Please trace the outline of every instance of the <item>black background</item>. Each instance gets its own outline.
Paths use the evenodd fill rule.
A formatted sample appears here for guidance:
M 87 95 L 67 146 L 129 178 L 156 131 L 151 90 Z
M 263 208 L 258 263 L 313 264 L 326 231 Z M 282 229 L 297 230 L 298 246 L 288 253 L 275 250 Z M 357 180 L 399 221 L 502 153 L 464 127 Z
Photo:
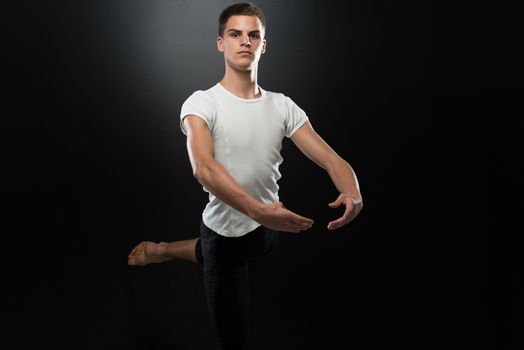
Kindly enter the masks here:
M 283 234 L 277 255 L 251 280 L 253 349 L 304 349 L 467 348 L 514 349 L 522 347 L 521 255 L 516 240 L 519 209 L 500 198 L 512 194 L 521 177 L 519 154 L 523 126 L 515 102 L 522 97 L 522 74 L 515 11 L 444 4 L 440 2 L 310 1 L 259 1 L 268 19 L 266 52 L 259 65 L 259 85 L 268 90 L 286 93 L 307 113 L 315 129 L 357 171 L 365 206 L 358 219 L 338 231 L 327 231 L 326 224 L 342 212 L 326 207 L 338 195 L 327 174 L 300 154 L 289 140 L 284 141 L 280 198 L 288 208 L 317 221 L 313 229 L 301 235 Z M 182 261 L 136 268 L 127 267 L 127 253 L 141 240 L 164 241 L 196 237 L 206 196 L 192 175 L 178 118 L 182 102 L 195 90 L 209 88 L 223 77 L 223 58 L 215 48 L 217 15 L 230 1 L 158 1 L 22 2 L 3 10 L 2 200 L 4 209 L 3 315 L 9 325 L 4 342 L 12 349 L 49 348 L 88 349 L 211 349 L 215 344 L 206 306 L 200 268 Z

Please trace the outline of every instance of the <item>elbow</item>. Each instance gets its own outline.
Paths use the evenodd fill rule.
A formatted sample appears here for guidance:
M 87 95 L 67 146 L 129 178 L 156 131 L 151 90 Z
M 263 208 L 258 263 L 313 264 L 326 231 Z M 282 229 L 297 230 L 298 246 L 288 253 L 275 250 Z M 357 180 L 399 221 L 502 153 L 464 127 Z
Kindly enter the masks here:
M 208 162 L 204 161 L 196 161 L 193 166 L 193 175 L 195 179 L 199 182 L 204 185 L 209 177 L 210 171 Z
M 198 163 L 193 166 L 193 174 L 194 178 L 198 180 L 200 183 L 201 178 L 205 175 L 202 174 L 204 173 L 203 166 L 199 163 Z

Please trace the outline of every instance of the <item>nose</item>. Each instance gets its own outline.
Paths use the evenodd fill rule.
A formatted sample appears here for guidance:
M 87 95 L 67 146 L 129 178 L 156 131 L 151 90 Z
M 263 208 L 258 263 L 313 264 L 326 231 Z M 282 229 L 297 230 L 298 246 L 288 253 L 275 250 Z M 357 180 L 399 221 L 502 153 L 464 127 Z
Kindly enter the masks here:
M 244 46 L 251 46 L 251 44 L 249 40 L 249 35 L 247 35 L 244 39 L 243 37 L 242 44 Z

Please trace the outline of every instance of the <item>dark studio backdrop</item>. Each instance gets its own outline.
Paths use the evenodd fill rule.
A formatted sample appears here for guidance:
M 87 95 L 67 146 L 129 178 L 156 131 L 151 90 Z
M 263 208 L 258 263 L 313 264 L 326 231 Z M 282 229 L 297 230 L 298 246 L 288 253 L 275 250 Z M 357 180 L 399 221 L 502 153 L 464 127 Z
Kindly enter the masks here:
M 508 184 L 516 183 L 521 173 L 504 174 L 506 163 L 487 161 L 493 152 L 479 132 L 485 115 L 505 117 L 504 122 L 490 122 L 490 132 L 510 131 L 501 143 L 512 159 L 522 128 L 509 101 L 521 93 L 522 74 L 509 68 L 516 60 L 499 60 L 492 50 L 511 55 L 510 40 L 497 41 L 492 22 L 479 21 L 480 9 L 448 7 L 436 2 L 304 1 L 259 1 L 267 16 L 267 50 L 259 65 L 259 84 L 267 90 L 285 93 L 306 111 L 315 129 L 357 172 L 365 207 L 356 220 L 338 231 L 327 231 L 326 224 L 343 212 L 326 206 L 338 196 L 327 174 L 303 156 L 289 140 L 284 140 L 279 197 L 288 208 L 316 220 L 314 228 L 302 234 L 282 234 L 278 251 L 257 275 L 251 276 L 253 349 L 383 349 L 398 346 L 411 349 L 479 347 L 512 349 L 521 344 L 521 311 L 518 249 L 510 240 L 490 241 L 488 234 L 488 162 Z M 217 16 L 231 1 L 179 1 L 18 2 L 3 12 L 3 60 L 2 199 L 4 206 L 3 314 L 9 325 L 5 339 L 9 349 L 55 348 L 82 349 L 213 349 L 214 341 L 199 267 L 182 261 L 136 268 L 127 266 L 127 252 L 141 240 L 164 241 L 192 238 L 198 234 L 200 216 L 207 198 L 192 173 L 179 123 L 180 104 L 195 90 L 206 89 L 222 79 L 224 62 L 216 48 Z

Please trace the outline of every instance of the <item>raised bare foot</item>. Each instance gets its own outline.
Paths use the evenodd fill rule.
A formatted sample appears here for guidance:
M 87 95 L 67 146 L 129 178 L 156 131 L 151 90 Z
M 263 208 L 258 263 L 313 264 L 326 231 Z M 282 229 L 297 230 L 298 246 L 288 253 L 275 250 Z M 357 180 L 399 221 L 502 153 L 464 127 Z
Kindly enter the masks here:
M 172 259 L 166 256 L 166 248 L 164 242 L 157 243 L 148 241 L 143 241 L 136 246 L 132 249 L 128 256 L 128 264 L 133 266 L 137 265 L 142 266 L 146 265 L 150 263 L 157 263 L 167 261 Z

